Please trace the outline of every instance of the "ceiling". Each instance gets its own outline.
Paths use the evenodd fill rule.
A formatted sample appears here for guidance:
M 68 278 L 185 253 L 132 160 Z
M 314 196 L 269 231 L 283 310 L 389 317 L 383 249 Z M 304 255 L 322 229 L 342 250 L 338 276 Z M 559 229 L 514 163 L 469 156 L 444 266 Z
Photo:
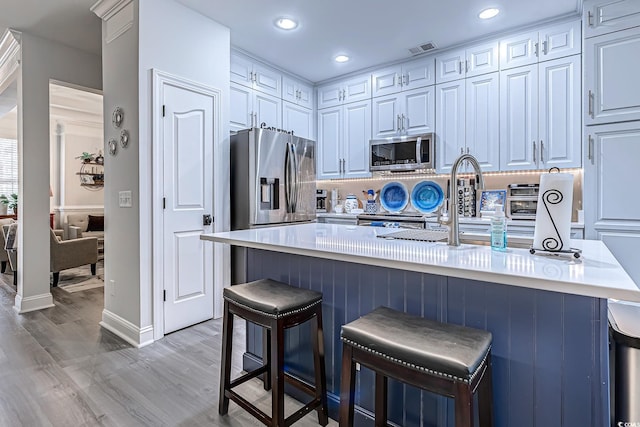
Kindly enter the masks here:
M 393 2 L 386 0 L 234 0 L 175 0 L 231 28 L 231 44 L 313 82 L 317 82 L 358 70 L 412 57 L 407 49 L 431 40 L 441 49 L 503 31 L 517 28 L 554 17 L 574 13 L 581 8 L 582 0 L 404 0 Z M 0 0 L 0 27 L 9 27 L 53 40 L 89 52 L 100 54 L 101 44 L 101 20 L 89 10 L 96 0 Z M 298 28 L 288 33 L 273 27 L 274 19 L 284 15 L 297 18 L 300 23 Z M 490 20 L 482 21 L 477 18 L 478 11 L 490 6 L 499 7 L 502 13 Z M 342 64 L 335 63 L 332 58 L 341 52 L 353 58 L 349 62 Z

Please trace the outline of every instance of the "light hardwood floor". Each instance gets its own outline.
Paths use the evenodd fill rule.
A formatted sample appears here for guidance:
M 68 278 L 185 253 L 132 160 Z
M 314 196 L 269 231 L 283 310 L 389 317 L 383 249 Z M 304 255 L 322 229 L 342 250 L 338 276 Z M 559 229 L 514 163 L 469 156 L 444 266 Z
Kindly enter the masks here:
M 10 274 L 0 274 L 0 426 L 65 426 L 238 426 L 255 426 L 262 425 L 232 402 L 228 416 L 220 417 L 217 410 L 221 337 L 221 320 L 208 321 L 169 335 L 157 342 L 141 349 L 135 349 L 98 325 L 103 307 L 103 288 L 69 294 L 53 287 L 56 307 L 19 316 L 13 309 L 15 292 Z M 252 402 L 259 402 L 261 409 L 270 414 L 270 397 L 262 388 L 262 382 L 254 380 L 237 389 Z M 234 372 L 239 374 L 244 341 L 244 322 L 237 322 L 234 340 Z M 314 411 L 294 425 L 300 427 L 317 426 L 317 417 Z M 302 405 L 292 399 L 286 399 L 287 413 L 292 413 Z M 337 426 L 333 420 L 329 426 Z

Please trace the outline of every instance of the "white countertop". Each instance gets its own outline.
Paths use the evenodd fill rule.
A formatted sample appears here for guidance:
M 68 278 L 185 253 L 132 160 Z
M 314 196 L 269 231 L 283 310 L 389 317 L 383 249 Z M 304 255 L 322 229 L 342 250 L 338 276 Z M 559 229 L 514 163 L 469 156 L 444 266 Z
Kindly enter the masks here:
M 572 247 L 582 249 L 582 258 L 531 255 L 527 249 L 510 248 L 505 252 L 492 251 L 488 246 L 463 244 L 459 247 L 450 247 L 445 243 L 437 243 L 382 239 L 377 237 L 398 230 L 385 228 L 313 223 L 205 234 L 200 237 L 206 240 L 247 247 L 349 262 L 441 275 L 572 294 L 640 302 L 640 290 L 601 241 L 587 240 L 572 240 Z

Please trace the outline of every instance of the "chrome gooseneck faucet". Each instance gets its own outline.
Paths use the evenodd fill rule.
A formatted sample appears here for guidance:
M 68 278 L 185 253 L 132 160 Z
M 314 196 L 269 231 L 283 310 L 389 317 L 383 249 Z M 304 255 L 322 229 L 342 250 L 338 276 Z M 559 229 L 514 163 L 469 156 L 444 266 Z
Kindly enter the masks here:
M 459 229 L 459 221 L 457 205 L 457 199 L 455 195 L 457 184 L 457 180 L 458 170 L 460 166 L 464 161 L 468 161 L 474 169 L 476 176 L 476 189 L 484 190 L 484 180 L 480 166 L 476 158 L 470 154 L 463 154 L 457 158 L 452 167 L 451 172 L 448 199 L 448 221 L 441 220 L 444 202 L 438 210 L 438 215 L 437 219 L 440 224 L 449 226 L 448 235 L 448 245 L 453 246 L 460 246 Z

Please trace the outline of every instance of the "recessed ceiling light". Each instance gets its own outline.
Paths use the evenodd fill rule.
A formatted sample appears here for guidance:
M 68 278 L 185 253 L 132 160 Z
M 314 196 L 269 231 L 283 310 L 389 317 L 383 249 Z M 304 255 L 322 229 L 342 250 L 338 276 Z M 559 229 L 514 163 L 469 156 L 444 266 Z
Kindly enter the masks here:
M 345 55 L 337 55 L 334 59 L 335 61 L 339 63 L 343 63 L 349 61 L 349 56 Z
M 495 8 L 489 8 L 482 10 L 478 15 L 480 19 L 489 19 L 494 17 L 500 13 L 499 9 Z
M 285 17 L 281 17 L 277 19 L 276 18 L 275 24 L 278 28 L 286 30 L 290 30 L 295 29 L 298 25 L 298 23 L 294 20 L 290 18 Z

